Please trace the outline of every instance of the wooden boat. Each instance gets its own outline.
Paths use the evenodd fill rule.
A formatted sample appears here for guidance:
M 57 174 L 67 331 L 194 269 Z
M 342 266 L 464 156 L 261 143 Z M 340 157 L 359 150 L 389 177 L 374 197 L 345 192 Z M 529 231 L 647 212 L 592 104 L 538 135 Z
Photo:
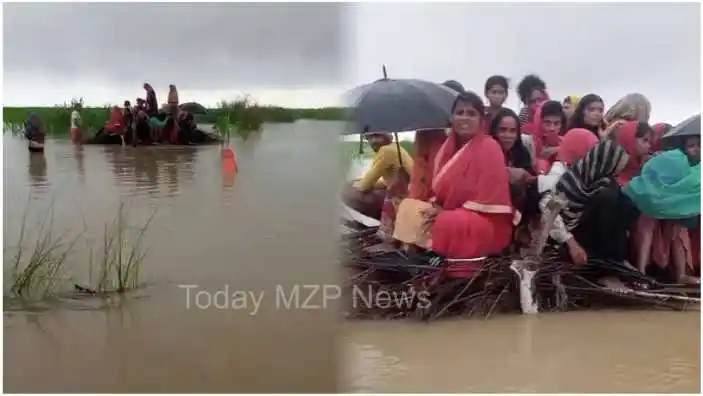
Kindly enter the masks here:
M 598 285 L 589 273 L 592 267 L 574 267 L 555 247 L 546 245 L 546 232 L 540 232 L 533 243 L 534 252 L 509 252 L 501 256 L 477 258 L 481 263 L 478 273 L 469 279 L 461 275 L 461 269 L 467 260 L 445 260 L 426 253 L 411 254 L 382 242 L 376 235 L 377 226 L 373 225 L 373 219 L 366 218 L 346 207 L 342 223 L 342 261 L 348 276 L 345 288 L 348 317 L 365 319 L 413 317 L 428 320 L 450 315 L 489 317 L 496 313 L 518 313 L 531 314 L 548 311 L 565 311 L 583 309 L 616 308 L 700 310 L 700 287 L 669 284 L 643 276 L 636 270 L 623 270 L 622 279 L 633 290 L 624 294 L 617 293 Z

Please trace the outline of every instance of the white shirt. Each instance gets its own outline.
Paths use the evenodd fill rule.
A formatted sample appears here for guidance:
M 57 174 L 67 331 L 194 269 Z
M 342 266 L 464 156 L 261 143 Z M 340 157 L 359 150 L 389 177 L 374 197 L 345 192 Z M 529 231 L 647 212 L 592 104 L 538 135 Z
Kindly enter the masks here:
M 537 176 L 537 182 L 538 192 L 541 194 L 552 190 L 556 185 L 558 181 L 561 177 L 567 170 L 566 166 L 563 162 L 555 161 L 552 165 L 548 173 L 544 175 Z
M 73 110 L 71 114 L 71 128 L 79 128 L 81 119 L 80 114 L 77 110 Z

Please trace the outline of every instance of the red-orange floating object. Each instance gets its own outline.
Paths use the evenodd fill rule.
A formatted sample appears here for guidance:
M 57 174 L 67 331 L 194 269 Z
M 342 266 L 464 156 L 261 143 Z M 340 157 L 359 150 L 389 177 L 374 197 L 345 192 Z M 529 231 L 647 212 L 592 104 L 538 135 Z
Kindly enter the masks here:
M 229 148 L 223 148 L 221 151 L 222 167 L 224 172 L 237 172 L 237 167 L 236 158 L 233 150 Z

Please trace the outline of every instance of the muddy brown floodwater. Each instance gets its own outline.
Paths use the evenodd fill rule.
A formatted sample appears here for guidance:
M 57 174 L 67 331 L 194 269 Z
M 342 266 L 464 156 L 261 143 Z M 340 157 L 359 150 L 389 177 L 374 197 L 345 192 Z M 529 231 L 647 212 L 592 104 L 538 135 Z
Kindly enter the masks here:
M 264 303 L 255 316 L 248 310 L 187 309 L 185 292 L 178 285 L 195 284 L 214 293 L 226 284 L 236 290 L 267 290 L 281 279 L 299 283 L 335 281 L 336 186 L 333 181 L 338 163 L 318 134 L 339 127 L 332 123 L 299 122 L 293 125 L 268 126 L 263 135 L 236 145 L 241 171 L 235 179 L 222 176 L 219 147 L 167 148 L 72 147 L 64 141 L 50 141 L 44 157 L 29 156 L 24 141 L 4 136 L 5 170 L 4 243 L 6 248 L 16 241 L 27 200 L 34 223 L 53 207 L 54 227 L 63 230 L 84 230 L 88 241 L 97 241 L 105 223 L 113 219 L 120 202 L 125 204 L 129 223 L 138 225 L 156 210 L 155 218 L 146 236 L 149 253 L 141 271 L 145 286 L 119 299 L 64 298 L 24 309 L 4 304 L 4 385 L 7 392 L 238 392 L 255 391 L 484 392 L 700 392 L 700 314 L 696 312 L 594 312 L 495 317 L 488 320 L 446 320 L 427 324 L 399 321 L 337 323 L 334 309 L 288 312 Z M 71 284 L 90 282 L 85 260 L 88 242 L 76 247 L 66 271 Z

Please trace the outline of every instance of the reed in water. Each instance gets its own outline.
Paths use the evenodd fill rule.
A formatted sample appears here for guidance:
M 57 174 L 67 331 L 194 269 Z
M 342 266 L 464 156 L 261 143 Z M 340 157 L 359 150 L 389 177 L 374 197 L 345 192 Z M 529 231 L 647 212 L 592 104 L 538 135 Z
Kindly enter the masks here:
M 90 255 L 89 268 L 97 270 L 98 274 L 95 286 L 88 291 L 96 294 L 123 293 L 129 290 L 136 289 L 139 285 L 139 278 L 140 268 L 146 256 L 143 246 L 145 234 L 154 217 L 155 211 L 141 227 L 136 230 L 136 237 L 130 238 L 129 228 L 125 221 L 124 203 L 119 206 L 117 215 L 111 224 L 105 224 L 101 247 L 98 251 L 97 259 L 91 248 Z
M 26 303 L 33 303 L 66 295 L 71 292 L 101 296 L 117 293 L 123 293 L 140 287 L 140 270 L 146 256 L 144 248 L 144 239 L 155 214 L 151 215 L 142 226 L 135 229 L 127 225 L 124 204 L 120 204 L 115 218 L 105 226 L 100 246 L 96 249 L 88 238 L 88 272 L 89 286 L 75 284 L 70 288 L 69 268 L 74 270 L 80 266 L 73 265 L 74 260 L 81 260 L 74 254 L 78 243 L 85 235 L 85 229 L 73 234 L 68 230 L 57 234 L 53 222 L 54 218 L 53 205 L 39 224 L 33 242 L 28 235 L 27 227 L 29 208 L 27 208 L 22 220 L 17 246 L 11 248 L 5 247 L 6 267 L 9 271 L 6 298 Z
M 50 209 L 48 215 L 43 218 L 39 225 L 35 240 L 31 245 L 30 252 L 25 251 L 24 245 L 28 242 L 26 229 L 29 211 L 28 206 L 25 211 L 20 229 L 20 234 L 14 255 L 9 255 L 9 249 L 5 248 L 5 258 L 9 257 L 11 264 L 9 277 L 10 281 L 9 292 L 10 296 L 26 300 L 39 300 L 54 294 L 64 275 L 63 270 L 68 256 L 71 252 L 79 238 L 80 234 L 72 238 L 68 238 L 66 232 L 56 236 L 53 231 L 53 224 L 54 216 L 53 209 Z

